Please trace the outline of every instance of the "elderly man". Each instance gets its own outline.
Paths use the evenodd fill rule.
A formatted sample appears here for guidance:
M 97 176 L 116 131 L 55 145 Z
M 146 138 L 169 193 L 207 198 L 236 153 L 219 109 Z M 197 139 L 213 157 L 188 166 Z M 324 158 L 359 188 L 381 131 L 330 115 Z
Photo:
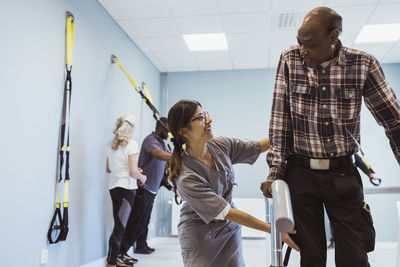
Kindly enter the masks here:
M 374 57 L 364 52 L 342 46 L 338 36 L 342 29 L 342 18 L 330 8 L 319 7 L 307 14 L 299 28 L 297 37 L 298 45 L 290 47 L 282 52 L 277 70 L 270 124 L 270 133 L 271 149 L 266 158 L 270 167 L 268 180 L 262 183 L 261 188 L 265 196 L 270 196 L 269 187 L 274 179 L 283 179 L 289 184 L 297 233 L 295 237 L 301 251 L 301 267 L 320 267 L 326 265 L 326 241 L 324 227 L 324 205 L 332 224 L 336 242 L 335 261 L 337 267 L 354 266 L 360 267 L 369 266 L 367 252 L 373 250 L 375 234 L 368 206 L 364 202 L 362 183 L 358 172 L 352 163 L 352 156 L 359 150 L 352 137 L 360 140 L 360 111 L 363 96 L 366 105 L 380 125 L 384 127 L 392 149 L 398 162 L 400 163 L 400 104 L 385 78 L 379 63 Z

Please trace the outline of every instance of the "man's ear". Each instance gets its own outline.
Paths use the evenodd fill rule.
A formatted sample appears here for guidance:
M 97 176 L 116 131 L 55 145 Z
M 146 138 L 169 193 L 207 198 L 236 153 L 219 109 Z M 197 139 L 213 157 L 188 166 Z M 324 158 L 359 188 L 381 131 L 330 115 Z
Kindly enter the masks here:
M 339 31 L 336 27 L 335 29 L 331 31 L 329 38 L 330 38 L 330 43 L 335 45 L 335 47 L 338 41 L 339 33 Z

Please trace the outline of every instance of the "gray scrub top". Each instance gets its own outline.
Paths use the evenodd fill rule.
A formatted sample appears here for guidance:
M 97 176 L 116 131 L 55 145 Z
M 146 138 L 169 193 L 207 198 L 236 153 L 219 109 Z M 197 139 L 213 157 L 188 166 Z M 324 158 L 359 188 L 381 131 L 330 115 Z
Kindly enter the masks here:
M 182 160 L 182 171 L 176 182 L 178 191 L 185 202 L 181 210 L 178 232 L 185 267 L 222 267 L 227 266 L 232 267 L 245 266 L 242 255 L 241 236 L 240 225 L 226 220 L 215 220 L 214 218 L 229 204 L 234 207 L 232 200 L 232 191 L 234 183 L 234 175 L 233 164 L 240 163 L 254 164 L 260 153 L 260 146 L 258 141 L 243 141 L 238 139 L 222 137 L 217 137 L 208 141 L 206 145 L 214 160 L 217 170 L 212 169 L 185 153 Z

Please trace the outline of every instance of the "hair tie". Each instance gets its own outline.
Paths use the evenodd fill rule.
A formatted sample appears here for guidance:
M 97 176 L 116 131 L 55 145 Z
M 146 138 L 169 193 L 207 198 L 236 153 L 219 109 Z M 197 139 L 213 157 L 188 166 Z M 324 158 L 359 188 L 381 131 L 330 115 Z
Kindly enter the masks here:
M 176 138 L 171 138 L 171 142 L 174 144 L 174 148 L 178 150 L 180 153 L 182 150 L 182 146 Z

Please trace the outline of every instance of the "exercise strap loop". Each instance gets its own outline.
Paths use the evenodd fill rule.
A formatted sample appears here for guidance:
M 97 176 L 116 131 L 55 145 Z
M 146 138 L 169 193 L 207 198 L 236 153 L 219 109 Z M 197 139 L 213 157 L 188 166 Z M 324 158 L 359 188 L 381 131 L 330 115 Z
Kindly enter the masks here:
M 70 148 L 69 143 L 70 110 L 72 86 L 72 81 L 71 77 L 72 65 L 73 38 L 74 28 L 74 17 L 71 12 L 66 11 L 66 71 L 64 89 L 60 131 L 58 164 L 57 195 L 55 209 L 47 235 L 48 241 L 51 244 L 66 240 L 69 228 L 68 212 L 69 200 L 69 182 L 70 178 L 69 167 Z M 62 183 L 64 179 L 63 190 L 63 211 L 61 214 L 61 199 L 60 199 Z

